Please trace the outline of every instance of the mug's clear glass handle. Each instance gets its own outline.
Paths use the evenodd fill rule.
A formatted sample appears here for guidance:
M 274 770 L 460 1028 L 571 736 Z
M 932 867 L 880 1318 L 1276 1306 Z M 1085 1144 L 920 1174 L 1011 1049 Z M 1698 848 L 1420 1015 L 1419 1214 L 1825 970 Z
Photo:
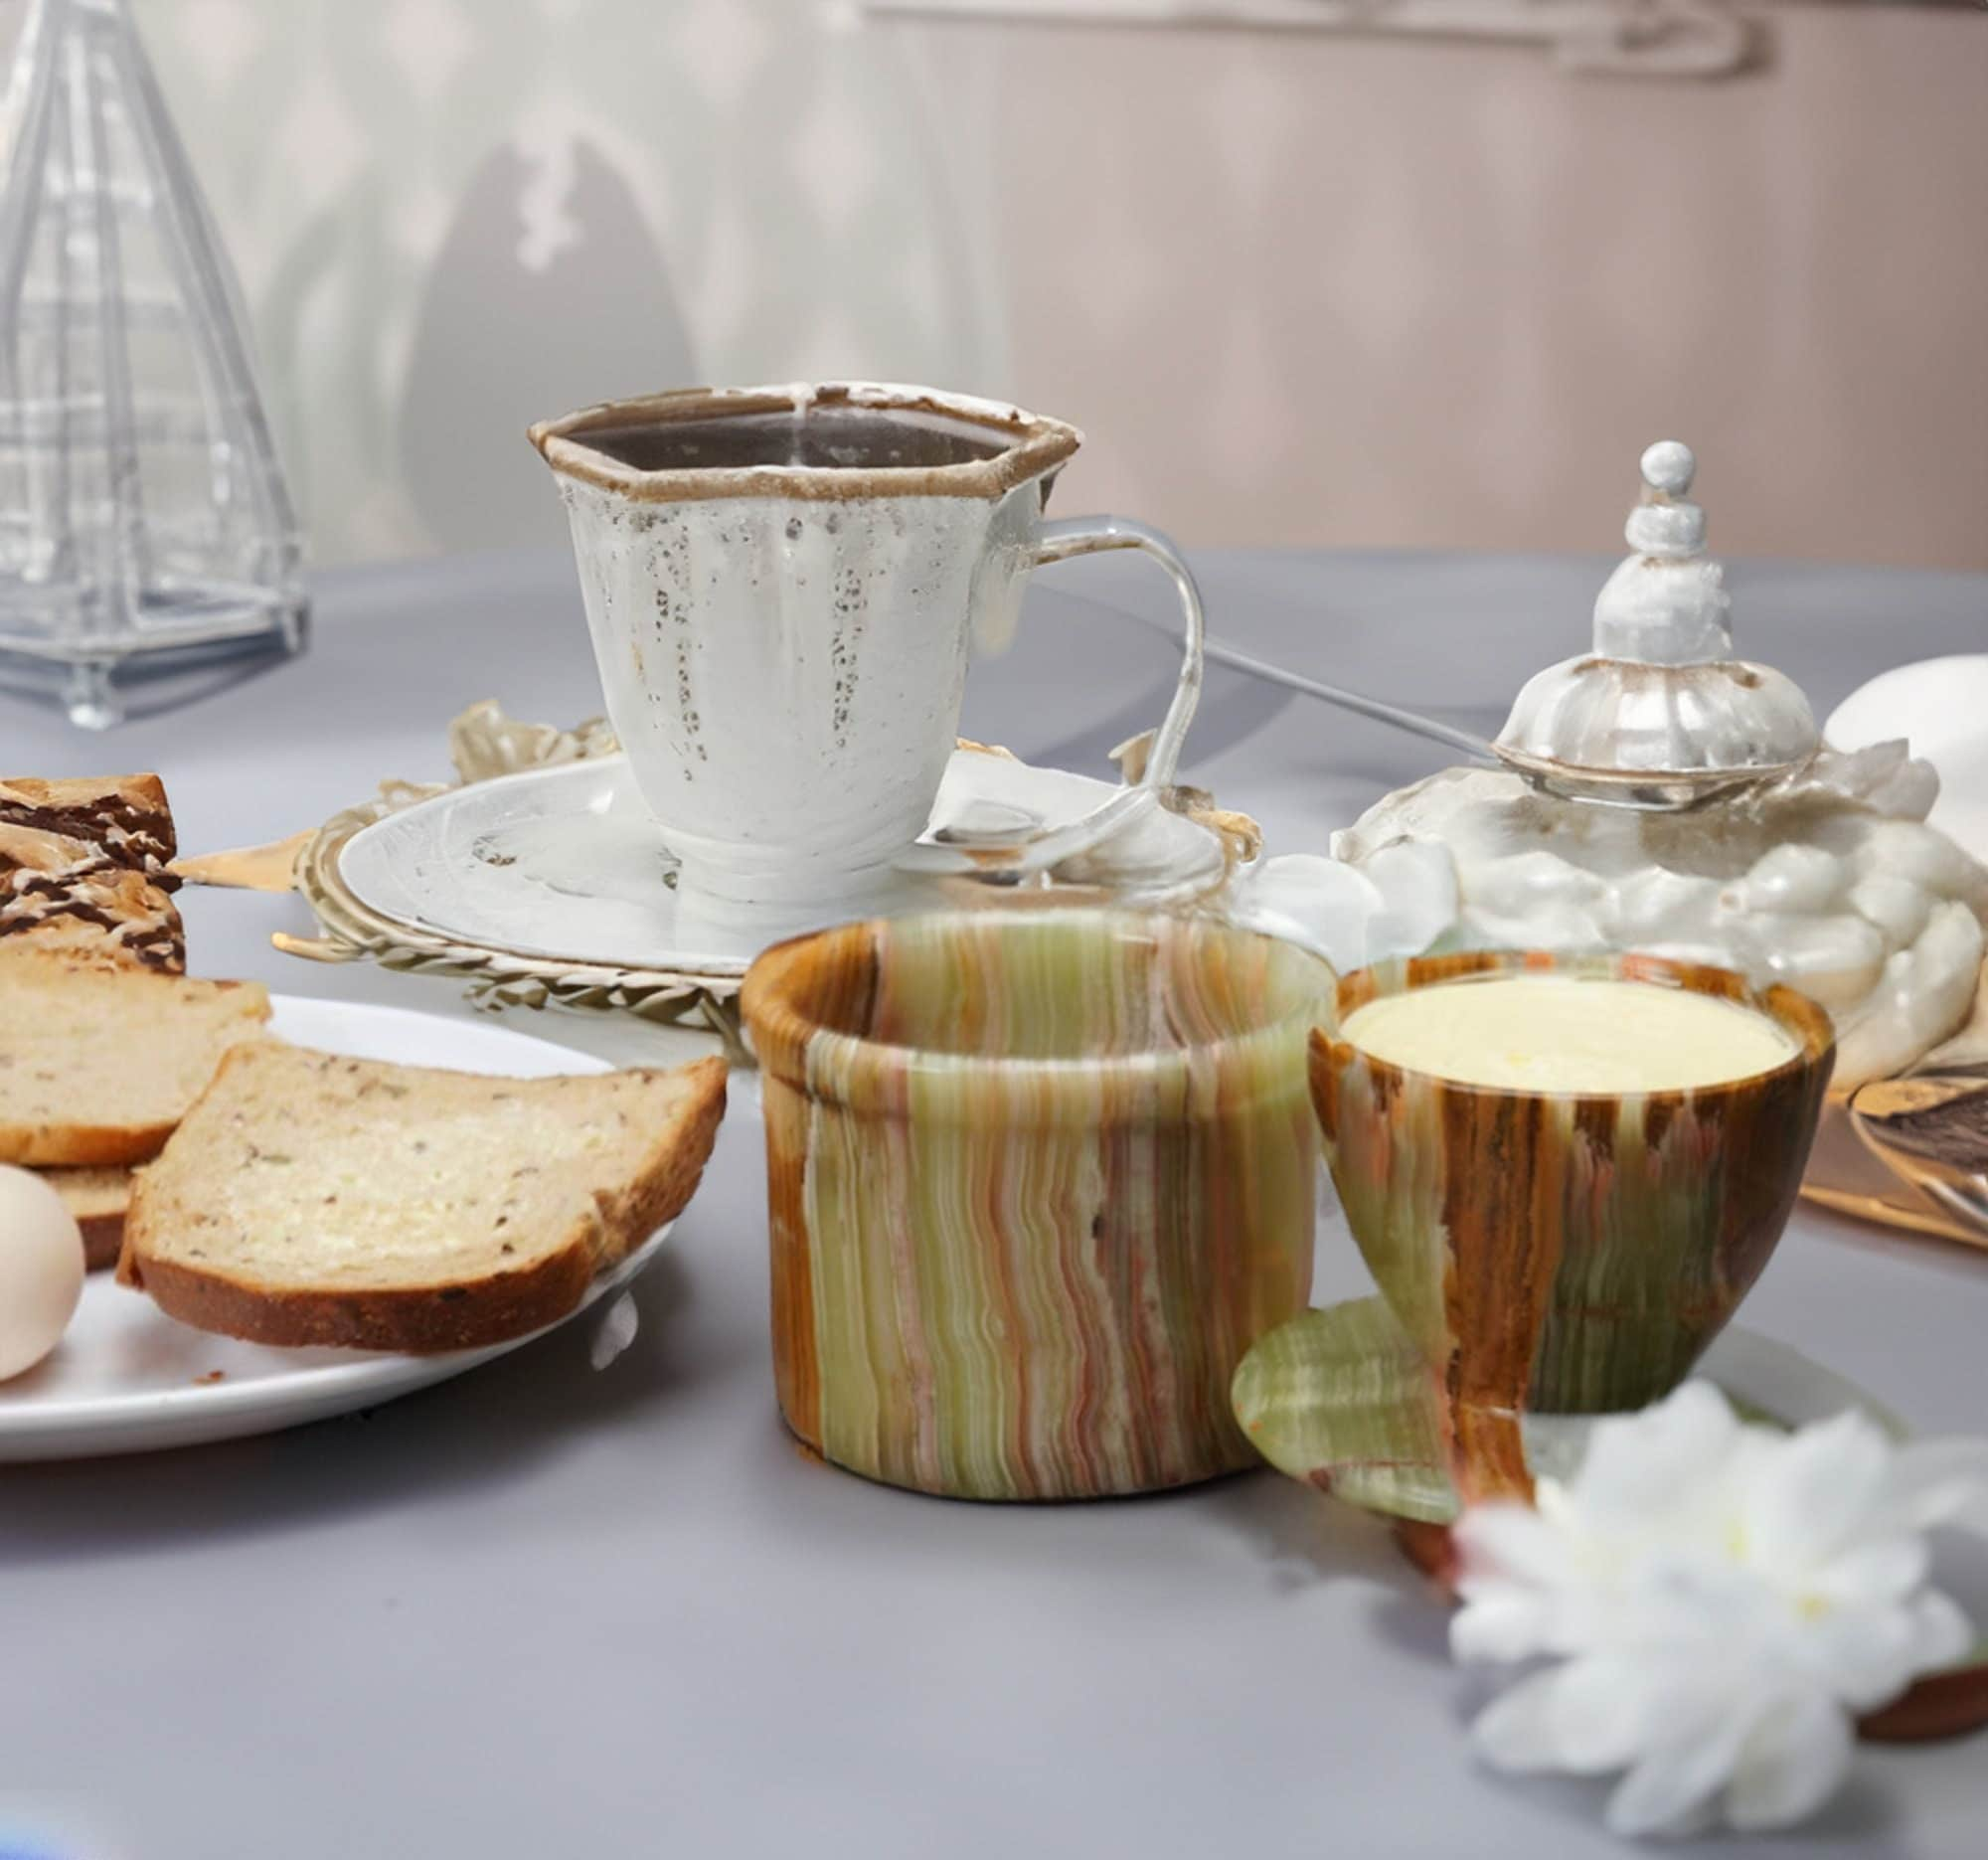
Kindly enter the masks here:
M 1128 518 L 1101 516 L 1045 523 L 1037 542 L 1035 561 L 1041 567 L 1080 556 L 1122 550 L 1135 550 L 1155 560 L 1172 580 L 1182 607 L 1185 641 L 1182 667 L 1170 705 L 1153 737 L 1140 777 L 1077 820 L 1045 829 L 1009 847 L 996 866 L 982 860 L 978 876 L 1010 880 L 1051 870 L 1064 862 L 1088 853 L 1147 814 L 1174 783 L 1182 747 L 1196 710 L 1203 679 L 1205 632 L 1202 602 L 1192 574 L 1173 544 L 1159 532 Z
M 1174 783 L 1181 751 L 1199 701 L 1204 672 L 1205 622 L 1201 597 L 1192 573 L 1174 545 L 1162 533 L 1136 521 L 1118 516 L 1098 516 L 1047 522 L 1036 550 L 1039 567 L 1093 554 L 1132 549 L 1153 559 L 1170 577 L 1180 600 L 1184 624 L 1184 654 L 1180 675 L 1170 705 L 1154 736 L 1144 770 L 1134 789 L 1164 790 Z M 1084 824 L 1096 825 L 1109 810 L 1109 803 Z

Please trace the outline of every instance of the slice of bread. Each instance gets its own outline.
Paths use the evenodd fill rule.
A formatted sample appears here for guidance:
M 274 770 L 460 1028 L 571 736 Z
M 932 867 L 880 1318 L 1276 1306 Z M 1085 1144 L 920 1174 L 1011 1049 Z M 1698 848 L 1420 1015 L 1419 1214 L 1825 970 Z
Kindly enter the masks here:
M 133 1172 L 123 1167 L 51 1168 L 41 1172 L 78 1223 L 83 1243 L 86 1269 L 93 1272 L 113 1268 L 120 1254 L 126 1217 L 133 1192 Z
M 406 1068 L 269 1044 L 234 1050 L 157 1161 L 138 1176 L 118 1277 L 149 1292 L 170 1315 L 199 1327 L 277 1346 L 330 1345 L 423 1353 L 489 1345 L 536 1331 L 574 1309 L 596 1271 L 617 1263 L 689 1202 L 710 1153 L 725 1106 L 726 1066 L 714 1058 L 681 1069 L 520 1080 Z
M 224 1053 L 242 1041 L 262 1039 L 270 1008 L 266 990 L 249 982 L 196 980 L 133 969 L 108 969 L 47 953 L 19 954 L 0 963 L 0 1161 L 40 1166 L 129 1165 L 153 1157 L 212 1077 Z

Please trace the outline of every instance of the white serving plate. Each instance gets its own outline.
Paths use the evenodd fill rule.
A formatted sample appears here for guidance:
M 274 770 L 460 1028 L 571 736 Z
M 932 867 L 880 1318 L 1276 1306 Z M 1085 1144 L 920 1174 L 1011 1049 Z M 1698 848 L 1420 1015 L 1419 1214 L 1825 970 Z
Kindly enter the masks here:
M 165 1315 L 144 1293 L 119 1287 L 109 1273 L 94 1273 L 86 1284 L 79 1311 L 57 1352 L 34 1370 L 0 1386 L 0 1462 L 79 1458 L 167 1448 L 268 1433 L 374 1406 L 463 1374 L 532 1339 L 432 1357 L 323 1349 L 276 1349 L 194 1330 Z M 591 1056 L 503 1029 L 399 1009 L 276 996 L 272 1024 L 277 1035 L 296 1044 L 356 1057 L 521 1078 L 611 1071 Z M 671 1230 L 666 1226 L 612 1271 L 597 1278 L 572 1318 L 631 1281 L 658 1252 Z

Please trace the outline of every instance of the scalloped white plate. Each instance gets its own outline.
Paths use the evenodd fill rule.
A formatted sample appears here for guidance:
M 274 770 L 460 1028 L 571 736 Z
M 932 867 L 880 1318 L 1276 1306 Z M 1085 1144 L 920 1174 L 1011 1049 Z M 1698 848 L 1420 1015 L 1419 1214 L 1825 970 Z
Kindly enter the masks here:
M 78 1313 L 58 1350 L 33 1372 L 0 1385 L 0 1462 L 81 1458 L 165 1448 L 264 1434 L 367 1408 L 458 1376 L 522 1346 L 530 1337 L 486 1349 L 435 1356 L 410 1356 L 325 1349 L 285 1350 L 250 1344 L 190 1328 L 167 1316 L 143 1293 L 119 1287 L 107 1272 L 88 1279 Z M 355 1057 L 520 1078 L 611 1071 L 590 1055 L 509 1031 L 399 1009 L 276 996 L 272 1024 L 277 1035 L 294 1043 Z M 634 1279 L 669 1238 L 666 1226 L 612 1271 L 597 1278 L 571 1319 Z

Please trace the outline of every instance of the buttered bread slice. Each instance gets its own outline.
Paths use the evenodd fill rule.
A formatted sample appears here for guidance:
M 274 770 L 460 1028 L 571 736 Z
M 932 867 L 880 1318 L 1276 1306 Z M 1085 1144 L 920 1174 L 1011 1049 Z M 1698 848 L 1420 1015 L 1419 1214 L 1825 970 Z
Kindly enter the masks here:
M 0 1162 L 40 1166 L 115 1166 L 141 1162 L 157 1154 L 179 1120 L 208 1084 L 225 1053 L 240 1042 L 263 1040 L 270 1007 L 265 989 L 248 982 L 198 980 L 137 969 L 116 969 L 37 951 L 0 961 Z
M 616 1264 L 690 1201 L 712 1148 L 725 1105 L 726 1066 L 716 1058 L 679 1069 L 522 1080 L 414 1069 L 269 1044 L 233 1052 L 157 1161 L 138 1176 L 118 1273 L 183 1322 L 263 1343 L 432 1352 L 487 1345 L 529 1333 L 572 1311 L 598 1270 Z

